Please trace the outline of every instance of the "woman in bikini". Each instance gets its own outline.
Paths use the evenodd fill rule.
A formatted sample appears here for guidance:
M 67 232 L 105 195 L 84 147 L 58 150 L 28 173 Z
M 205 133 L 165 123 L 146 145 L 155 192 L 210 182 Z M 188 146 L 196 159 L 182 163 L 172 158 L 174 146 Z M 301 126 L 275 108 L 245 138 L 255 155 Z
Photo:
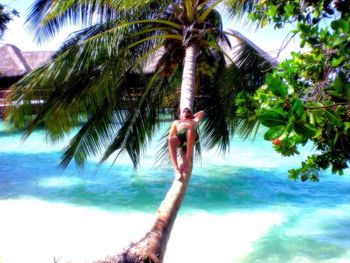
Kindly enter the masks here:
M 185 108 L 182 112 L 179 120 L 175 120 L 172 125 L 170 129 L 168 140 L 169 153 L 172 164 L 174 168 L 176 179 L 181 181 L 182 177 L 182 174 L 187 174 L 189 171 L 189 165 L 192 157 L 193 147 L 195 143 L 196 139 L 198 139 L 197 130 L 199 123 L 204 116 L 204 111 L 197 112 L 193 116 L 189 108 Z M 186 154 L 183 163 L 180 168 L 178 167 L 177 156 L 177 148 L 186 148 Z

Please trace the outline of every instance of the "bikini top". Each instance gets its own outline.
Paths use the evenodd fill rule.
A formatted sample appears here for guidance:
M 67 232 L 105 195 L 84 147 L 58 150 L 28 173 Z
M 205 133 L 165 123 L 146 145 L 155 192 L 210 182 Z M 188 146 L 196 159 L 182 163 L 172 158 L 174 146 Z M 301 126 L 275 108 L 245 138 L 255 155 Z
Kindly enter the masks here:
M 178 120 L 178 124 L 186 122 L 184 123 L 188 123 L 191 124 L 193 128 L 191 129 L 196 130 L 198 126 L 198 123 L 196 121 L 189 119 L 180 119 L 182 120 Z

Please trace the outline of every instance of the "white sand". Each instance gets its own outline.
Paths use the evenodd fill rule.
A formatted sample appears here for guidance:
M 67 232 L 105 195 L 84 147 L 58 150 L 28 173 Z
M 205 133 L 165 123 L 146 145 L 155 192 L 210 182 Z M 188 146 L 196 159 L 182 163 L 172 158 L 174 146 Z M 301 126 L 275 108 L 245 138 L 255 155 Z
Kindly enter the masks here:
M 139 213 L 115 214 L 88 208 L 75 207 L 62 204 L 53 204 L 37 200 L 1 200 L 0 205 L 0 263 L 49 263 L 55 260 L 60 263 L 73 262 L 77 263 L 97 260 L 120 251 L 131 242 L 141 237 L 149 228 L 154 218 L 152 214 Z M 252 251 L 252 244 L 269 230 L 273 226 L 282 222 L 282 215 L 272 213 L 234 213 L 222 216 L 211 215 L 206 213 L 196 213 L 179 216 L 172 232 L 165 259 L 165 263 L 216 262 L 227 263 L 237 262 L 248 253 Z
M 59 263 L 66 262 L 89 262 L 104 258 L 119 251 L 132 241 L 136 239 L 149 228 L 146 227 L 151 224 L 152 215 L 144 214 L 117 215 L 92 209 L 69 206 L 61 204 L 50 204 L 46 202 L 35 200 L 21 200 L 17 201 L 0 201 L 0 263 L 47 263 L 54 262 L 54 257 Z

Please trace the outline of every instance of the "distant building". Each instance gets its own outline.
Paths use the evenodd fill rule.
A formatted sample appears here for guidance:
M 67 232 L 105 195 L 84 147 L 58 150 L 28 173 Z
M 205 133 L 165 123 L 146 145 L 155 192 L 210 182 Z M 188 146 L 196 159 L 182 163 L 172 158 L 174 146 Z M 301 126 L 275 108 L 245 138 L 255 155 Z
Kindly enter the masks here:
M 17 81 L 24 76 L 34 69 L 44 64 L 50 60 L 54 52 L 50 51 L 27 51 L 23 52 L 15 46 L 10 44 L 6 44 L 0 47 L 0 90 L 6 90 Z
M 9 91 L 9 88 L 21 78 L 30 72 L 34 69 L 44 64 L 49 61 L 54 53 L 50 51 L 37 51 L 23 52 L 15 46 L 10 44 L 6 44 L 0 47 L 0 118 L 2 118 L 4 111 L 6 107 L 6 97 Z

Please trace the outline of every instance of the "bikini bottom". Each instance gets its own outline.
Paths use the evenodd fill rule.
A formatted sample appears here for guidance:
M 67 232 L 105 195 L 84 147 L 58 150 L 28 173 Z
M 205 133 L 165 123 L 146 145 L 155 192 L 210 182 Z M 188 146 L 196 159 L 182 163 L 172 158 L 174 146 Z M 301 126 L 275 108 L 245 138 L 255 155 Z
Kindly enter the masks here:
M 180 142 L 178 146 L 180 148 L 182 148 L 186 146 L 187 142 L 187 131 L 190 129 L 186 128 L 184 128 L 182 129 L 175 134 L 179 140 Z M 196 133 L 196 143 L 198 140 L 198 135 L 197 131 L 195 131 Z

